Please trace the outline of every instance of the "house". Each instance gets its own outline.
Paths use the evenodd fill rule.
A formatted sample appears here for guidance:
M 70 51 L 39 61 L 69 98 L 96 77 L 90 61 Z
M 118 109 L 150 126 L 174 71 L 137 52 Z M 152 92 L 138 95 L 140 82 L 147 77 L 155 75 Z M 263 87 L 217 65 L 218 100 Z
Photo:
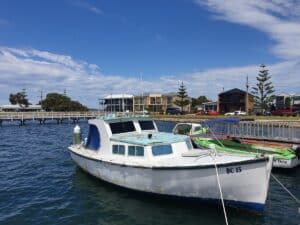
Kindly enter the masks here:
M 223 113 L 236 111 L 238 110 L 245 111 L 250 114 L 253 110 L 254 106 L 254 102 L 253 95 L 250 94 L 243 90 L 236 88 L 230 90 L 223 92 L 218 95 L 218 101 L 217 110 L 218 112 L 223 114 Z
M 300 93 L 297 93 L 292 96 L 292 102 L 291 100 L 293 108 L 300 108 Z
M 284 109 L 285 107 L 285 103 L 287 98 L 291 98 L 291 95 L 287 93 L 283 92 L 278 95 L 276 95 L 275 100 L 275 105 L 277 109 Z
M 143 111 L 144 108 L 150 112 L 154 112 L 163 113 L 167 110 L 166 109 L 170 107 L 174 107 L 179 108 L 179 106 L 175 105 L 175 101 L 179 99 L 177 95 L 177 93 L 168 93 L 164 94 L 156 93 L 145 93 L 147 94 L 139 95 L 134 97 L 134 110 L 137 111 Z M 190 111 L 191 105 L 191 101 L 189 97 L 190 103 L 184 107 L 184 111 Z
M 42 109 L 41 105 L 28 105 L 27 107 L 23 105 L 17 105 L 19 104 L 13 105 L 9 104 L 7 105 L 1 105 L 0 107 L 0 111 L 7 112 L 37 112 L 42 110 Z
M 104 110 L 110 112 L 127 112 L 125 111 L 133 112 L 133 108 L 134 104 L 133 102 L 134 100 L 134 96 L 129 94 L 111 94 L 102 99 L 101 99 L 104 105 Z

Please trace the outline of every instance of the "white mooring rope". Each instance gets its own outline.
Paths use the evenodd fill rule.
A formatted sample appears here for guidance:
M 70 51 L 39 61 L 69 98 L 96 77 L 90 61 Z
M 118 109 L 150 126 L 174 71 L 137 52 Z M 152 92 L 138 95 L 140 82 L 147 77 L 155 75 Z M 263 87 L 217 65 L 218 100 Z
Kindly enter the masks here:
M 276 181 L 280 184 L 283 189 L 293 198 L 296 202 L 300 204 L 300 200 L 293 194 L 280 182 L 278 178 L 276 178 L 272 173 L 271 175 L 275 180 Z
M 217 166 L 214 156 L 212 154 L 213 161 L 214 159 L 214 164 L 216 172 L 218 186 L 220 194 L 221 201 L 224 214 L 225 220 L 226 225 L 228 225 L 228 222 L 226 210 L 224 202 L 222 190 L 219 177 Z M 216 152 L 215 150 L 215 154 L 216 156 Z

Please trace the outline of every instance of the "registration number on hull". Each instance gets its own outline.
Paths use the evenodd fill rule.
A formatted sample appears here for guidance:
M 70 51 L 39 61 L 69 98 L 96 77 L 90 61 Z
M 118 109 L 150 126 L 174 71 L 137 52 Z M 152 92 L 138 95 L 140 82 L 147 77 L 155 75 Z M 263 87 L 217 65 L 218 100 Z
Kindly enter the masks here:
M 226 172 L 227 174 L 236 173 L 241 173 L 242 171 L 242 167 L 238 166 L 239 167 L 228 167 L 226 168 Z

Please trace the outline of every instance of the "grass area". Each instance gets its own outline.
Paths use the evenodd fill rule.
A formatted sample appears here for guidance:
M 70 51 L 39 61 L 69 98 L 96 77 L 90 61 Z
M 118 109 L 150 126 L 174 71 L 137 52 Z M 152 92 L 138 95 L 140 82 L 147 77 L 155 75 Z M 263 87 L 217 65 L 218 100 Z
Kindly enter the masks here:
M 225 118 L 230 118 L 229 116 L 219 115 L 220 116 L 215 116 L 201 115 L 197 116 L 194 114 L 176 115 L 167 115 L 155 114 L 151 114 L 151 117 L 161 119 L 168 119 L 166 118 L 175 119 L 195 119 L 204 120 L 208 119 Z M 300 122 L 300 116 L 240 116 L 239 118 L 243 119 L 258 120 L 267 120 L 286 121 L 295 121 Z

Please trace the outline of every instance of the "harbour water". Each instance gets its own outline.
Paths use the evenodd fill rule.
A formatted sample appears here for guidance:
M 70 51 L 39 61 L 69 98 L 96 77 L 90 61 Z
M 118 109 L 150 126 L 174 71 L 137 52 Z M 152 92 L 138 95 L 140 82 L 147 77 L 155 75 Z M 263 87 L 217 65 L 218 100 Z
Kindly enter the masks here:
M 225 224 L 221 207 L 194 203 L 180 202 L 136 193 L 132 191 L 124 190 L 98 180 L 79 169 L 71 160 L 67 148 L 71 143 L 74 124 L 52 124 L 40 125 L 35 123 L 24 126 L 6 126 L 0 127 L 0 225 L 13 224 L 113 224 L 132 225 L 136 224 L 155 225 L 193 224 L 214 225 Z M 271 179 L 269 194 L 265 211 L 261 214 L 235 209 L 227 209 L 229 224 L 256 225 L 300 225 L 300 219 L 299 204 L 289 197 L 275 181 Z M 293 170 L 283 171 L 273 171 L 274 175 L 282 181 L 290 191 L 300 197 L 300 167 Z M 175 123 L 163 122 L 158 122 L 159 130 L 164 131 L 171 131 Z M 80 124 L 84 135 L 87 131 L 87 125 L 85 121 Z

